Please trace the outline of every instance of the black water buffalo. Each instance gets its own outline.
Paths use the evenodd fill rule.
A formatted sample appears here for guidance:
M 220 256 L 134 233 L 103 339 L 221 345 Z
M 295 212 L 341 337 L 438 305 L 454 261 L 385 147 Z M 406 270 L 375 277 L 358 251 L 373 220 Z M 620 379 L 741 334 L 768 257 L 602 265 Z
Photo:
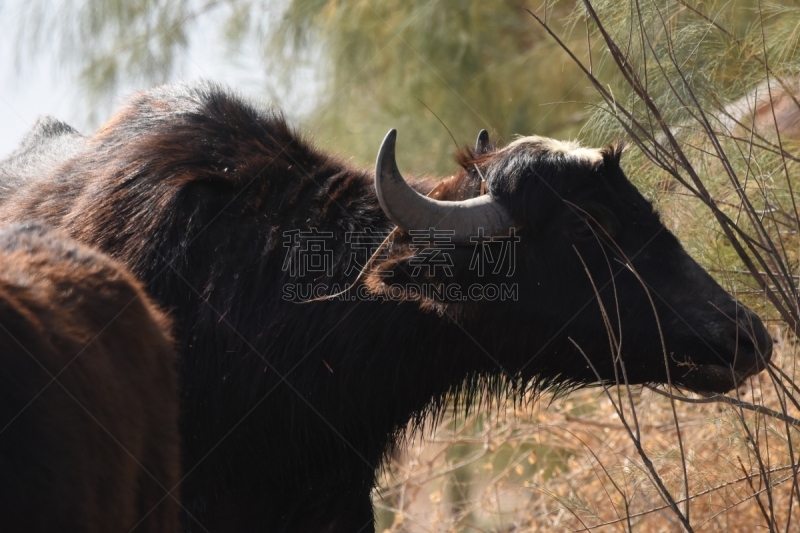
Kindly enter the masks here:
M 373 530 L 372 490 L 377 466 L 409 421 L 440 409 L 448 397 L 468 401 L 483 393 L 498 395 L 627 379 L 629 383 L 670 383 L 698 391 L 727 391 L 761 368 L 771 353 L 771 341 L 759 318 L 727 294 L 685 251 L 620 169 L 621 145 L 595 150 L 537 137 L 525 137 L 497 150 L 483 134 L 475 150 L 466 149 L 457 157 L 462 169 L 444 181 L 421 179 L 408 186 L 394 164 L 395 133 L 386 136 L 374 174 L 315 148 L 292 130 L 278 112 L 253 106 L 212 83 L 160 87 L 136 95 L 91 138 L 71 137 L 76 153 L 66 158 L 39 146 L 65 142 L 40 130 L 12 156 L 15 161 L 34 150 L 38 168 L 59 164 L 50 173 L 29 172 L 17 162 L 0 210 L 0 220 L 39 217 L 123 261 L 145 282 L 151 296 L 174 315 L 179 343 L 185 480 L 182 486 L 187 531 L 363 532 Z
M 0 524 L 3 531 L 105 533 L 110 531 L 177 532 L 180 526 L 178 503 L 166 493 L 180 480 L 179 405 L 178 379 L 168 320 L 150 302 L 139 282 L 119 263 L 67 237 L 34 223 L 0 229 Z

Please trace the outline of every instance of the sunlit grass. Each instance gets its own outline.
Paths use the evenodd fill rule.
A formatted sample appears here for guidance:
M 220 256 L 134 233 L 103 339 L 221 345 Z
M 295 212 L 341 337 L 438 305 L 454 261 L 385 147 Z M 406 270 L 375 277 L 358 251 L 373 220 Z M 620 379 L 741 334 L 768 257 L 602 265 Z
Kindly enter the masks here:
M 408 450 L 391 458 L 375 496 L 379 531 L 573 531 L 591 528 L 603 531 L 675 531 L 681 526 L 656 489 L 620 418 L 600 388 L 578 391 L 552 402 L 546 393 L 535 404 L 521 408 L 509 404 L 494 412 L 473 414 L 466 418 L 450 412 L 434 433 L 413 434 Z M 738 409 L 724 403 L 675 403 L 684 445 L 690 492 L 690 521 L 696 531 L 748 531 L 769 528 L 758 504 L 768 507 L 768 485 L 777 529 L 784 531 L 791 514 L 790 532 L 800 521 L 788 444 L 790 438 L 796 451 L 800 443 L 800 430 L 772 417 Z M 669 400 L 647 389 L 633 388 L 633 401 L 642 434 L 643 448 L 682 510 L 685 504 L 682 458 L 676 443 L 676 428 Z M 741 399 L 782 412 L 782 399 L 767 375 L 761 374 L 739 390 Z M 789 376 L 797 373 L 797 347 L 776 331 L 779 340 L 773 360 Z M 754 438 L 750 442 L 742 426 L 746 425 Z M 761 458 L 767 477 L 759 469 L 757 456 Z

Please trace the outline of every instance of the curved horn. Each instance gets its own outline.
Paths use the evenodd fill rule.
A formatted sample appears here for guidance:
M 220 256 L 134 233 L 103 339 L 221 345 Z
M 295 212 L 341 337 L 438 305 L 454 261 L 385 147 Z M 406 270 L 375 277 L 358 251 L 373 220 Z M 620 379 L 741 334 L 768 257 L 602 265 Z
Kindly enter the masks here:
M 476 142 L 475 149 L 474 151 L 476 155 L 481 155 L 489 152 L 491 149 L 490 141 L 488 132 L 483 128 L 479 133 Z
M 408 185 L 397 168 L 395 154 L 396 130 L 392 128 L 384 139 L 379 152 L 376 165 L 375 183 L 378 199 L 384 212 L 395 224 L 405 230 L 433 229 L 454 232 L 453 241 L 459 243 L 470 243 L 470 237 L 479 235 L 479 229 L 483 229 L 483 236 L 507 235 L 509 228 L 513 226 L 513 221 L 507 210 L 489 194 L 462 201 L 439 201 L 421 195 Z

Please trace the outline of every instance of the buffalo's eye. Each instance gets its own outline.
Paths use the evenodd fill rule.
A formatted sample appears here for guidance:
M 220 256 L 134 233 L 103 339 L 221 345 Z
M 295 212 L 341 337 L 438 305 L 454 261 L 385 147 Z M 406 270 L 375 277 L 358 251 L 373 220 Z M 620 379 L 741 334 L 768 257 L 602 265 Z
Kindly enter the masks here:
M 604 208 L 594 206 L 589 208 L 584 209 L 582 215 L 577 218 L 572 225 L 571 232 L 572 237 L 576 240 L 600 239 L 614 238 L 618 232 L 619 225 L 616 218 Z
M 593 223 L 586 219 L 580 218 L 575 223 L 572 228 L 572 237 L 577 240 L 586 240 L 595 238 L 595 229 L 591 227 Z M 599 235 L 603 235 L 601 231 Z

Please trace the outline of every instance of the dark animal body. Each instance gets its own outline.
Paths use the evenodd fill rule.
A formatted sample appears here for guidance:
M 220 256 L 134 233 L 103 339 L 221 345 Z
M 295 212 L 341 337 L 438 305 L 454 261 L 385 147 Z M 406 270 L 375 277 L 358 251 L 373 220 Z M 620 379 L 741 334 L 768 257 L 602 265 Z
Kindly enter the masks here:
M 51 232 L 36 224 L 13 225 L 0 231 L 0 441 L 0 522 L 4 531 L 31 532 L 106 532 L 113 531 L 178 532 L 180 524 L 178 503 L 166 495 L 180 480 L 180 455 L 178 421 L 178 380 L 168 320 L 151 304 L 139 282 L 121 264 L 57 232 Z
M 77 154 L 60 160 L 56 171 L 38 176 L 8 161 L 14 187 L 3 199 L 0 220 L 34 215 L 124 262 L 143 280 L 154 299 L 174 315 L 179 343 L 185 480 L 182 487 L 187 531 L 222 531 L 361 532 L 373 530 L 371 497 L 376 468 L 410 422 L 440 408 L 447 398 L 515 394 L 527 388 L 572 387 L 627 377 L 629 383 L 671 383 L 697 390 L 726 391 L 763 366 L 771 352 L 770 339 L 757 316 L 730 297 L 686 253 L 619 168 L 620 146 L 593 151 L 533 136 L 496 150 L 483 136 L 476 149 L 459 154 L 460 170 L 447 180 L 417 179 L 413 187 L 437 200 L 465 201 L 488 220 L 512 222 L 517 231 L 515 269 L 479 278 L 468 267 L 475 248 L 460 242 L 448 250 L 453 263 L 449 273 L 412 268 L 419 252 L 409 227 L 394 229 L 384 253 L 375 255 L 364 275 L 349 270 L 348 232 L 389 232 L 395 228 L 381 202 L 395 220 L 403 219 L 419 199 L 407 192 L 400 206 L 389 197 L 403 179 L 392 170 L 394 136 L 386 138 L 378 177 L 389 175 L 379 202 L 372 174 L 316 149 L 291 130 L 278 112 L 254 107 L 213 84 L 164 86 L 137 95 L 93 137 L 74 139 Z M 394 284 L 515 283 L 519 292 L 513 301 L 476 301 L 410 292 L 383 299 L 331 298 L 301 304 L 284 298 L 287 284 L 323 283 L 345 287 L 354 282 L 361 295 L 386 296 Z M 286 234 L 296 231 L 330 232 L 331 265 L 328 273 L 287 270 Z M 485 241 L 497 257 L 506 242 L 499 234 L 496 241 Z M 665 351 L 659 338 L 658 312 Z

